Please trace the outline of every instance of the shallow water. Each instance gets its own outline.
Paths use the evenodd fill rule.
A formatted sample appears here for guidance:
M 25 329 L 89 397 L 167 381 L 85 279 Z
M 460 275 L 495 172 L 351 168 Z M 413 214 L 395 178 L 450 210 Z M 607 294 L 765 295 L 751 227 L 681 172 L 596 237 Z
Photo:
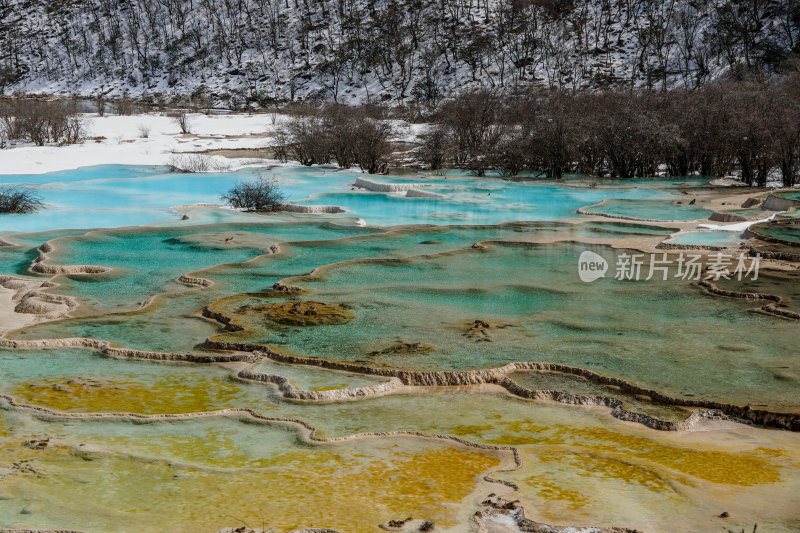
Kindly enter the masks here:
M 552 372 L 534 372 L 526 371 L 512 373 L 508 377 L 522 386 L 534 390 L 550 390 L 585 396 L 602 396 L 622 400 L 624 408 L 629 411 L 648 415 L 662 420 L 677 421 L 686 419 L 691 412 L 679 407 L 660 404 L 621 391 L 617 387 L 593 383 L 582 377 Z
M 0 183 L 22 184 L 34 188 L 47 206 L 35 214 L 23 215 L 0 215 L 0 234 L 51 230 L 63 228 L 111 228 L 165 222 L 178 223 L 184 210 L 173 210 L 169 207 L 201 203 L 220 204 L 220 196 L 238 182 L 253 179 L 259 171 L 250 169 L 229 173 L 184 174 L 171 172 L 165 167 L 107 165 L 38 175 L 0 175 Z M 289 201 L 301 199 L 318 190 L 324 179 L 324 187 L 343 188 L 354 179 L 350 175 L 313 170 L 293 169 L 281 169 L 267 173 L 281 183 Z
M 58 230 L 53 232 L 22 234 L 17 234 L 3 238 L 14 246 L 0 246 L 0 274 L 23 275 L 30 275 L 29 269 L 33 261 L 39 255 L 37 250 L 43 243 L 56 238 L 83 234 L 84 230 Z
M 220 203 L 220 195 L 239 182 L 261 176 L 277 181 L 289 202 L 313 205 L 333 204 L 346 208 L 349 212 L 337 217 L 360 217 L 375 225 L 420 224 L 482 224 L 516 220 L 549 220 L 575 218 L 575 209 L 609 198 L 671 198 L 676 194 L 669 184 L 693 185 L 680 180 L 666 181 L 659 186 L 631 187 L 624 182 L 615 182 L 604 187 L 591 189 L 527 181 L 519 182 L 471 177 L 379 178 L 383 182 L 425 183 L 434 186 L 429 189 L 446 195 L 443 199 L 406 198 L 399 195 L 353 190 L 352 184 L 360 173 L 315 168 L 283 167 L 268 169 L 244 169 L 236 172 L 188 174 L 175 173 L 164 167 L 106 165 L 37 175 L 0 175 L 0 183 L 22 184 L 35 188 L 48 207 L 33 215 L 0 215 L 0 233 L 43 231 L 64 228 L 90 228 L 132 226 L 167 221 L 178 222 L 181 213 L 169 207 L 201 203 Z
M 784 191 L 776 193 L 778 196 L 794 200 L 800 200 L 800 191 Z
M 28 459 L 28 465 L 47 476 L 11 475 L 0 479 L 0 519 L 3 523 L 45 526 L 74 524 L 70 509 L 87 497 L 95 504 L 81 504 L 82 526 L 90 531 L 114 531 L 121 510 L 143 531 L 163 530 L 163 524 L 192 524 L 209 531 L 230 523 L 230 515 L 247 520 L 265 511 L 270 526 L 285 528 L 325 524 L 366 532 L 389 518 L 412 516 L 434 518 L 441 527 L 454 524 L 453 506 L 439 506 L 435 502 L 458 502 L 469 494 L 477 473 L 498 463 L 474 451 L 449 450 L 445 443 L 378 439 L 321 448 L 300 443 L 292 431 L 220 418 L 139 424 L 112 421 L 50 421 L 29 419 L 25 413 L 0 411 L 0 419 L 6 418 L 5 452 L 0 462 Z M 742 434 L 723 429 L 677 436 L 635 428 L 610 418 L 604 408 L 580 408 L 519 400 L 486 392 L 447 391 L 411 396 L 393 396 L 357 402 L 318 405 L 284 404 L 274 416 L 299 417 L 320 428 L 324 437 L 368 431 L 403 430 L 453 434 L 472 441 L 519 447 L 523 468 L 499 476 L 517 482 L 528 516 L 556 523 L 620 523 L 657 530 L 674 529 L 677 515 L 684 531 L 702 531 L 691 524 L 711 518 L 721 502 L 737 519 L 756 519 L 776 531 L 791 531 L 791 512 L 777 500 L 770 506 L 759 506 L 765 497 L 775 497 L 797 482 L 797 448 L 789 433 L 751 429 Z M 56 435 L 60 441 L 93 444 L 75 456 L 50 448 L 37 452 L 20 446 L 22 439 Z M 166 503 L 153 510 L 147 506 L 153 495 Z M 367 506 L 355 520 L 350 505 Z M 345 507 L 335 503 L 345 491 L 349 495 Z M 101 456 L 90 450 L 109 450 L 117 455 Z M 485 487 L 481 497 L 497 488 Z
M 671 197 L 673 193 L 660 189 L 582 189 L 537 183 L 496 181 L 488 184 L 484 181 L 477 184 L 475 179 L 462 182 L 441 179 L 435 186 L 423 189 L 441 194 L 444 198 L 407 198 L 401 193 L 380 193 L 361 191 L 318 194 L 299 203 L 314 205 L 339 205 L 370 223 L 380 225 L 393 225 L 415 223 L 442 224 L 491 224 L 514 220 L 558 220 L 576 218 L 576 210 L 580 207 L 598 202 L 607 198 L 660 198 Z
M 195 316 L 202 308 L 225 293 L 255 292 L 253 303 L 266 304 L 287 301 L 286 297 L 258 294 L 290 272 L 311 272 L 309 257 L 325 257 L 325 248 L 315 243 L 306 248 L 302 245 L 246 265 L 213 269 L 201 275 L 220 281 L 218 287 L 160 299 L 154 307 L 136 314 L 64 321 L 30 327 L 12 336 L 23 339 L 82 336 L 114 341 L 135 348 L 173 351 L 192 350 L 207 337 L 220 334 L 216 339 L 265 343 L 290 353 L 411 368 L 480 368 L 519 360 L 554 361 L 595 369 L 679 396 L 688 396 L 796 410 L 800 379 L 786 379 L 800 371 L 793 354 L 800 332 L 793 322 L 751 312 L 758 302 L 712 297 L 684 280 L 624 282 L 604 278 L 587 286 L 577 278 L 577 256 L 585 249 L 591 249 L 615 262 L 608 248 L 571 244 L 529 245 L 493 245 L 487 250 L 469 250 L 402 260 L 358 261 L 324 268 L 313 277 L 288 280 L 311 290 L 311 294 L 288 297 L 288 301 L 309 300 L 350 306 L 355 319 L 345 324 L 298 327 L 251 318 L 244 333 L 223 333 L 220 326 Z M 221 299 L 213 308 L 235 316 L 239 299 Z M 431 350 L 412 353 L 391 351 L 399 343 L 421 343 Z M 470 324 L 479 318 L 491 324 L 485 335 L 470 335 Z M 715 360 L 715 373 L 705 372 L 708 358 Z M 769 283 L 771 276 L 762 272 L 760 283 Z
M 234 379 L 230 371 L 214 365 L 117 360 L 86 350 L 66 350 L 0 351 L 0 391 L 13 396 L 21 401 L 63 411 L 92 412 L 114 411 L 148 414 L 171 413 L 190 413 L 245 406 L 264 412 L 275 408 L 272 391 L 267 387 Z
M 602 205 L 586 208 L 586 213 L 600 213 L 610 215 L 628 217 L 636 219 L 663 220 L 685 220 L 704 219 L 711 215 L 711 211 L 695 205 L 679 204 L 674 201 L 650 201 L 619 199 L 612 199 Z
M 28 269 L 45 240 L 54 247 L 45 263 L 57 265 L 99 264 L 114 270 L 99 275 L 58 275 L 50 292 L 75 296 L 81 304 L 74 318 L 27 327 L 9 336 L 22 339 L 89 337 L 149 351 L 207 353 L 206 338 L 265 343 L 284 352 L 385 366 L 431 370 L 479 368 L 515 361 L 553 361 L 588 368 L 675 395 L 795 411 L 800 410 L 800 366 L 795 355 L 800 336 L 796 323 L 753 311 L 764 302 L 713 297 L 683 279 L 620 282 L 611 278 L 622 246 L 653 246 L 677 231 L 667 221 L 705 218 L 704 199 L 691 207 L 682 192 L 708 193 L 703 179 L 586 181 L 571 177 L 559 183 L 476 178 L 455 172 L 441 176 L 375 177 L 383 183 L 425 183 L 445 198 L 429 199 L 351 189 L 357 173 L 292 167 L 268 170 L 294 203 L 342 205 L 348 212 L 337 215 L 256 215 L 209 207 L 168 207 L 218 201 L 218 193 L 258 171 L 194 175 L 170 173 L 164 167 L 106 166 L 35 176 L 1 177 L 1 181 L 33 184 L 53 207 L 31 216 L 0 218 L 0 232 L 20 246 L 0 247 L 0 274 L 33 275 Z M 797 434 L 705 420 L 695 432 L 660 432 L 612 418 L 610 409 L 519 399 L 494 386 L 407 389 L 387 396 L 324 404 L 285 400 L 275 386 L 235 378 L 243 364 L 153 362 L 110 358 L 86 349 L 0 350 L 0 392 L 21 402 L 73 413 L 183 414 L 244 407 L 264 416 L 297 419 L 316 427 L 320 437 L 344 437 L 365 432 L 407 431 L 458 437 L 474 443 L 518 447 L 522 468 L 495 476 L 514 481 L 528 517 L 556 524 L 627 526 L 649 531 L 706 531 L 725 527 L 793 531 L 798 524 L 792 498 L 800 478 Z M 481 482 L 479 473 L 498 465 L 498 455 L 440 440 L 399 437 L 360 439 L 322 446 L 309 443 L 298 426 L 257 422 L 241 413 L 187 420 L 68 419 L 33 413 L 0 400 L 0 527 L 77 528 L 86 531 L 210 531 L 246 523 L 281 531 L 302 527 L 334 527 L 344 531 L 375 531 L 378 523 L 409 516 L 434 519 L 441 530 L 465 531 L 478 502 L 502 488 Z M 688 412 L 569 375 L 518 372 L 510 376 L 526 387 L 619 397 L 628 409 L 669 420 L 682 420 Z M 318 391 L 370 386 L 386 378 L 262 360 L 252 370 L 284 376 L 297 388 Z M 800 301 L 795 273 L 762 272 L 757 281 L 719 281 L 724 288 L 780 294 L 791 309 Z M 577 277 L 578 255 L 588 249 L 609 260 L 607 276 L 587 285 Z M 575 210 L 605 200 L 604 212 L 666 221 L 658 225 L 581 217 Z M 679 242 L 712 245 L 738 237 L 734 232 L 682 232 Z M 237 334 L 200 315 L 205 306 L 229 315 L 248 329 Z M 177 277 L 187 273 L 213 282 L 209 287 L 181 284 Z M 271 289 L 279 281 L 301 286 L 308 292 L 282 294 Z M 65 229 L 145 224 L 149 227 L 86 232 Z M 45 448 L 24 446 L 26 439 L 50 437 Z
M 426 516 L 445 527 L 454 524 L 461 513 L 462 501 L 470 496 L 479 473 L 497 465 L 499 459 L 472 449 L 454 448 L 445 442 L 406 438 L 360 441 L 357 446 L 345 444 L 311 445 L 298 439 L 296 428 L 284 425 L 255 425 L 220 419 L 142 425 L 100 421 L 96 422 L 48 424 L 29 421 L 9 437 L 0 437 L 0 445 L 11 447 L 11 453 L 0 456 L 0 467 L 10 466 L 13 460 L 23 460 L 29 469 L 46 475 L 11 474 L 0 478 L 0 523 L 40 528 L 69 527 L 89 532 L 124 531 L 212 531 L 246 521 L 284 530 L 322 525 L 355 531 L 374 531 L 378 523 L 410 515 Z M 92 441 L 92 451 L 78 447 L 74 451 L 52 446 L 37 452 L 20 446 L 23 437 L 54 433 L 69 444 Z
M 544 222 L 472 227 L 433 227 L 379 232 L 375 229 L 321 224 L 227 224 L 179 229 L 168 228 L 96 232 L 83 236 L 53 241 L 56 250 L 48 254 L 47 263 L 60 265 L 93 264 L 113 268 L 112 272 L 95 275 L 72 275 L 56 278 L 63 285 L 54 291 L 79 297 L 88 308 L 83 314 L 102 310 L 119 312 L 137 307 L 140 303 L 157 294 L 188 290 L 186 286 L 174 282 L 180 275 L 200 271 L 202 276 L 222 284 L 228 293 L 260 291 L 287 277 L 311 272 L 314 268 L 336 262 L 368 257 L 404 257 L 467 248 L 476 242 L 496 240 L 569 239 L 606 239 L 666 235 L 671 229 L 613 222 L 591 222 L 580 224 Z M 32 249 L 7 261 L 21 271 L 36 254 Z M 270 246 L 281 243 L 278 255 L 271 253 Z M 202 268 L 225 263 L 208 270 Z M 215 294 L 224 288 L 213 289 Z
M 104 274 L 67 276 L 62 292 L 83 298 L 92 306 L 113 311 L 125 310 L 155 294 L 183 289 L 174 283 L 179 276 L 215 265 L 241 262 L 269 252 L 271 246 L 283 241 L 324 240 L 369 233 L 375 230 L 326 224 L 251 224 L 240 223 L 173 229 L 159 229 L 128 231 L 98 232 L 53 242 L 56 250 L 48 255 L 47 263 L 59 265 L 83 264 L 104 266 L 115 270 Z
M 708 297 L 690 283 L 682 280 L 622 282 L 609 278 L 585 286 L 576 275 L 577 256 L 586 248 L 613 257 L 606 248 L 560 244 L 554 245 L 514 246 L 495 245 L 488 251 L 473 250 L 405 261 L 358 262 L 325 269 L 314 277 L 289 280 L 313 291 L 304 299 L 351 306 L 356 318 L 347 324 L 294 327 L 255 320 L 246 332 L 225 334 L 221 338 L 266 343 L 293 353 L 411 368 L 480 368 L 519 360 L 552 361 L 592 368 L 680 396 L 693 395 L 738 403 L 750 403 L 785 409 L 796 409 L 800 381 L 777 378 L 774 368 L 787 366 L 793 374 L 800 370 L 792 355 L 800 333 L 794 323 L 752 313 L 754 302 Z M 422 343 L 432 350 L 420 353 L 376 355 L 398 342 Z M 480 318 L 491 325 L 484 336 L 470 336 L 470 324 Z M 710 374 L 705 369 L 709 358 L 715 360 L 715 372 Z M 217 310 L 225 312 L 225 299 Z
M 754 233 L 759 234 L 779 240 L 783 243 L 789 244 L 793 246 L 800 246 L 800 223 L 793 221 L 782 221 L 778 222 L 757 224 L 751 228 Z
M 679 233 L 670 238 L 667 242 L 671 243 L 698 246 L 722 246 L 727 247 L 736 245 L 743 241 L 742 234 L 734 231 L 718 231 L 711 230 L 707 231 L 692 231 Z
M 386 382 L 387 378 L 363 374 L 325 370 L 318 367 L 290 365 L 273 362 L 269 360 L 263 360 L 252 367 L 253 371 L 269 374 L 282 376 L 288 379 L 292 385 L 299 389 L 315 391 L 323 391 L 350 388 L 364 387 Z

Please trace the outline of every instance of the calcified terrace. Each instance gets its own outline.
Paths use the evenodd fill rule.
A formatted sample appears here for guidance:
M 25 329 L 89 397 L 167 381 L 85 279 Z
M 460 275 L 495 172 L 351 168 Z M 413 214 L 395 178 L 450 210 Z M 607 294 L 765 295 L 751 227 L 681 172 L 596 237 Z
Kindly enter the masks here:
M 800 484 L 800 423 L 796 265 L 784 258 L 765 259 L 758 282 L 667 281 L 582 283 L 577 279 L 576 258 L 585 248 L 610 257 L 617 253 L 679 253 L 669 240 L 753 197 L 698 186 L 681 195 L 650 193 L 624 199 L 585 197 L 580 185 L 556 186 L 556 196 L 572 188 L 580 198 L 572 214 L 553 220 L 483 224 L 366 226 L 352 221 L 372 193 L 394 205 L 400 192 L 412 202 L 438 202 L 470 182 L 422 184 L 359 179 L 351 183 L 365 192 L 321 195 L 315 205 L 346 204 L 311 218 L 231 219 L 208 224 L 17 234 L 3 237 L 0 359 L 0 530 L 125 531 L 120 512 L 141 531 L 179 530 L 212 531 L 241 526 L 284 530 L 417 531 L 430 520 L 441 530 L 557 530 L 571 526 L 608 530 L 695 531 L 760 522 L 777 531 L 791 531 L 798 523 L 791 496 Z M 768 246 L 768 231 L 755 228 L 747 252 L 755 254 Z M 744 248 L 707 243 L 684 246 L 702 255 Z M 185 208 L 190 223 L 208 221 L 213 208 Z

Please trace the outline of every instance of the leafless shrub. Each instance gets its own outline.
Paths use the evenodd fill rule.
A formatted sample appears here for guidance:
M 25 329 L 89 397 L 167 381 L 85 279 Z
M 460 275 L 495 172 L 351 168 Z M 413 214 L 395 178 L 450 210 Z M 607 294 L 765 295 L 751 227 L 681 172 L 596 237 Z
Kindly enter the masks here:
M 133 100 L 129 97 L 127 93 L 125 93 L 114 102 L 114 107 L 117 115 L 132 115 L 134 108 L 134 104 Z
M 273 150 L 274 158 L 282 163 L 286 163 L 290 159 L 289 152 L 289 138 L 284 130 L 278 130 L 275 135 L 275 144 Z
M 85 131 L 83 121 L 80 117 L 74 114 L 74 107 L 64 102 L 52 102 L 22 99 L 11 101 L 0 109 L 0 121 L 9 140 L 14 140 L 33 143 L 40 146 L 50 143 L 71 144 L 82 141 L 85 137 Z
M 784 186 L 792 186 L 800 180 L 800 71 L 778 77 L 725 79 L 693 91 L 674 91 L 659 93 L 643 90 L 602 90 L 578 93 L 541 89 L 530 89 L 518 95 L 503 97 L 484 92 L 467 94 L 442 105 L 432 118 L 434 128 L 424 136 L 418 154 L 420 160 L 430 166 L 449 165 L 470 170 L 479 175 L 492 168 L 507 177 L 526 171 L 559 179 L 565 173 L 582 173 L 594 176 L 649 177 L 666 174 L 680 176 L 692 175 L 721 176 L 737 171 L 747 184 L 764 187 L 770 174 L 780 174 Z
M 449 146 L 450 140 L 447 133 L 443 127 L 435 127 L 430 131 L 423 134 L 421 140 L 422 142 L 418 152 L 419 159 L 426 164 L 430 170 L 437 170 L 441 168 L 445 165 L 450 148 Z
M 35 212 L 43 206 L 40 196 L 34 191 L 30 189 L 14 186 L 0 187 L 0 213 L 10 213 L 19 214 Z
M 293 118 L 287 125 L 287 151 L 290 157 L 304 165 L 309 166 L 315 164 L 329 163 L 331 159 L 330 152 L 321 119 L 317 117 Z
M 328 163 L 333 159 L 341 168 L 349 168 L 357 163 L 364 172 L 375 173 L 384 171 L 387 165 L 386 160 L 391 151 L 389 141 L 391 134 L 391 126 L 387 123 L 370 118 L 364 110 L 340 105 L 331 105 L 326 109 L 313 115 L 300 118 L 291 118 L 287 123 L 287 130 L 285 134 L 281 133 L 276 140 L 284 147 L 285 155 L 305 165 Z
M 513 177 L 518 175 L 526 169 L 530 167 L 530 158 L 533 153 L 530 140 L 530 134 L 526 131 L 519 131 L 509 128 L 509 131 L 504 135 L 498 143 L 493 153 L 490 155 L 488 160 L 491 166 L 496 168 L 502 177 Z
M 150 126 L 146 124 L 140 124 L 138 127 L 139 137 L 144 139 L 149 138 L 149 137 L 151 130 Z
M 355 155 L 361 170 L 370 174 L 385 173 L 388 167 L 387 159 L 391 152 L 389 140 L 392 131 L 389 123 L 368 119 L 362 119 L 355 139 Z
M 196 173 L 222 171 L 228 170 L 231 166 L 226 162 L 221 161 L 207 154 L 173 154 L 170 159 L 169 164 L 171 171 L 189 173 Z
M 253 212 L 266 212 L 279 211 L 285 199 L 284 195 L 281 191 L 276 181 L 267 178 L 263 176 L 260 176 L 254 180 L 249 182 L 241 182 L 220 197 L 229 205 L 235 208 Z
M 86 133 L 84 121 L 79 116 L 69 116 L 66 121 L 64 133 L 62 137 L 64 144 L 75 144 L 83 141 L 86 137 Z
M 503 129 L 499 121 L 499 115 L 501 99 L 496 95 L 486 91 L 479 91 L 463 95 L 443 105 L 437 115 L 438 122 L 445 128 L 452 140 L 452 157 L 456 165 L 472 170 L 475 175 L 482 176 L 491 165 L 491 156 L 502 137 Z
M 106 103 L 105 99 L 102 95 L 98 95 L 94 100 L 96 109 L 98 116 L 103 117 L 105 114 L 106 107 Z
M 180 127 L 182 133 L 185 134 L 191 133 L 191 120 L 188 113 L 185 111 L 181 111 L 172 117 L 174 122 Z
M 364 112 L 346 106 L 334 104 L 325 109 L 322 115 L 321 133 L 330 155 L 341 168 L 350 168 L 357 161 L 357 138 L 365 122 Z

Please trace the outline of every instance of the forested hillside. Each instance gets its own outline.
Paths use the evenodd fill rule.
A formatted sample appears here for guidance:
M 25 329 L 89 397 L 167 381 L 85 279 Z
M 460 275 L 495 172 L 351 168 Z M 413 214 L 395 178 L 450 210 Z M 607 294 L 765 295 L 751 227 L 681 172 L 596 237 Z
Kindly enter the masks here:
M 119 96 L 124 90 L 132 95 L 168 98 L 193 94 L 227 106 L 316 98 L 351 103 L 416 101 L 430 105 L 462 89 L 483 87 L 510 93 L 521 85 L 537 84 L 554 87 L 639 86 L 657 88 L 694 88 L 734 68 L 775 72 L 792 63 L 800 48 L 800 2 L 794 0 L 309 0 L 5 0 L 0 3 L 0 90 L 4 93 L 46 93 Z

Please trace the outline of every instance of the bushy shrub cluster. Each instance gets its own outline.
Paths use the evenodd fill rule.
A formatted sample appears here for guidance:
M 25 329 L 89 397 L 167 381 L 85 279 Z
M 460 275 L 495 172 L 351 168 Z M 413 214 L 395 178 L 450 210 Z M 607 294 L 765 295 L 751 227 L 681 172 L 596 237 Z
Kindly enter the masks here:
M 370 118 L 364 108 L 353 108 L 332 104 L 322 109 L 309 109 L 306 116 L 291 118 L 286 124 L 286 129 L 279 133 L 278 142 L 280 146 L 278 153 L 279 158 L 295 160 L 304 165 L 323 164 L 335 161 L 341 168 L 349 168 L 357 164 L 363 171 L 373 174 L 384 172 L 387 166 L 387 159 L 391 152 L 390 139 L 392 132 L 390 124 Z
M 258 178 L 252 181 L 238 183 L 226 193 L 220 196 L 224 201 L 233 208 L 255 212 L 266 212 L 279 211 L 283 204 L 285 197 L 277 183 L 263 176 L 259 176 Z
M 30 189 L 14 186 L 5 186 L 0 188 L 0 213 L 7 214 L 21 214 L 34 212 L 41 208 L 43 204 L 39 195 L 34 191 Z
M 83 121 L 76 113 L 73 104 L 64 102 L 54 102 L 26 99 L 10 100 L 0 106 L 0 127 L 3 131 L 2 137 L 10 141 L 31 142 L 40 146 L 49 143 L 72 144 L 82 141 L 85 137 L 85 129 Z
M 629 178 L 661 175 L 684 176 L 690 175 L 721 176 L 736 172 L 749 185 L 764 186 L 771 174 L 779 175 L 786 187 L 800 182 L 800 74 L 767 79 L 727 79 L 693 91 L 608 90 L 584 92 L 570 92 L 554 90 L 529 90 L 517 95 L 504 97 L 485 92 L 469 93 L 442 104 L 432 118 L 432 128 L 424 137 L 417 156 L 432 169 L 448 166 L 469 169 L 479 176 L 491 169 L 509 177 L 524 172 L 555 178 L 570 173 Z

